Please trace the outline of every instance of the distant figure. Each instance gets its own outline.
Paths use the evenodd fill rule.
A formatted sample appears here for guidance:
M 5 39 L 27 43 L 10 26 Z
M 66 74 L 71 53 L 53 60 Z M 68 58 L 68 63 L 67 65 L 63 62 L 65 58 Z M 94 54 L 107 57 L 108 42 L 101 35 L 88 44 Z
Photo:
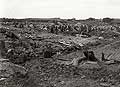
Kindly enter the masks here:
M 55 26 L 55 34 L 58 34 L 58 28 L 59 27 Z
M 4 40 L 0 40 L 0 57 L 3 58 L 4 58 L 6 51 L 5 45 L 5 41 Z
M 52 51 L 52 47 L 50 45 L 46 46 L 46 49 L 44 51 L 44 58 L 52 58 L 53 52 Z

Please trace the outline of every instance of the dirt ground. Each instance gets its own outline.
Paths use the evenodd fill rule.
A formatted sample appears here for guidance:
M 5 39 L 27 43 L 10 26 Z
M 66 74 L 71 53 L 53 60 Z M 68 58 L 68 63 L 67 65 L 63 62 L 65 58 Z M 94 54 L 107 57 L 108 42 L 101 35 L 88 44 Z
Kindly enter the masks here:
M 28 71 L 26 75 L 22 77 L 23 76 L 18 76 L 14 75 L 7 78 L 8 79 L 0 80 L 0 87 L 120 87 L 120 64 L 116 64 L 118 63 L 108 65 L 103 62 L 97 63 L 91 63 L 87 62 L 79 65 L 77 66 L 72 65 L 68 65 L 65 63 L 70 62 L 75 58 L 80 58 L 84 57 L 83 51 L 88 50 L 90 50 L 94 52 L 97 59 L 101 60 L 102 52 L 105 54 L 105 58 L 113 60 L 120 60 L 120 37 L 116 38 L 115 39 L 111 38 L 98 39 L 98 36 L 93 36 L 89 38 L 85 38 L 72 36 L 64 36 L 61 34 L 55 35 L 57 34 L 45 33 L 38 33 L 37 31 L 37 33 L 33 35 L 31 33 L 31 38 L 27 40 L 32 44 L 32 47 L 28 49 L 28 48 L 25 49 L 26 55 L 27 53 L 26 51 L 29 51 L 29 55 L 31 59 L 30 59 L 24 63 L 18 65 L 24 66 Z M 45 48 L 45 44 L 51 44 L 52 47 L 54 52 L 56 52 L 56 54 L 52 57 L 54 58 L 44 58 L 42 54 L 41 53 Z M 15 48 L 18 50 L 23 50 L 24 46 L 22 49 L 22 47 L 20 48 Z M 21 38 L 25 37 L 22 33 Z M 59 59 L 64 59 L 68 61 L 61 60 L 57 60 Z M 31 55 L 35 54 L 36 55 L 32 56 Z M 27 46 L 24 43 L 25 47 Z M 72 47 L 74 48 L 76 49 L 72 49 Z M 9 38 L 5 39 L 8 40 L 8 39 Z M 35 46 L 33 45 L 36 44 Z M 32 48 L 32 53 L 31 51 Z
M 111 65 L 105 65 L 103 68 L 103 65 L 93 64 L 84 64 L 77 67 L 73 66 L 67 66 L 63 64 L 62 65 L 58 64 L 53 60 L 49 59 L 35 59 L 25 63 L 27 64 L 24 65 L 24 66 L 29 69 L 28 77 L 24 78 L 12 77 L 6 80 L 2 81 L 0 81 L 0 86 L 3 87 L 120 87 L 120 65 L 115 64 Z M 109 57 L 112 59 L 113 58 L 119 59 L 119 41 L 118 41 L 113 42 L 113 43 L 105 45 L 100 48 L 98 47 L 93 48 L 95 49 L 89 49 L 94 51 L 97 58 L 101 58 L 101 52 L 105 52 L 105 56 L 107 56 L 111 53 L 113 54 L 110 54 L 115 56 L 113 57 L 114 56 Z M 72 60 L 74 58 L 82 57 L 83 55 L 82 50 L 80 51 L 73 52 L 71 53 L 63 56 L 59 56 L 60 58 L 64 58 Z

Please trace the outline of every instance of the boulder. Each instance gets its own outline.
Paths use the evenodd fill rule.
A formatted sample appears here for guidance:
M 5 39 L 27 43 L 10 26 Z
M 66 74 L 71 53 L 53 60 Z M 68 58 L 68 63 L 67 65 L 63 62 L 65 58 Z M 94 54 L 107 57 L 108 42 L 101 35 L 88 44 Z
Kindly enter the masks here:
M 15 74 L 19 74 L 18 73 L 23 76 L 25 76 L 27 73 L 27 69 L 22 66 L 14 64 L 9 62 L 4 62 L 6 61 L 2 62 L 0 60 L 0 77 L 4 77 L 2 78 L 7 77 L 9 77 Z

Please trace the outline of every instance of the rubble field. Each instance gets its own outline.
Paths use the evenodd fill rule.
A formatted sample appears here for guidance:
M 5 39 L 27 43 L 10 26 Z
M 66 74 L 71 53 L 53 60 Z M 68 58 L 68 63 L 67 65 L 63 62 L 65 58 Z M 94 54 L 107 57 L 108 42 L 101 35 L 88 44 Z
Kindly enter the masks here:
M 69 22 L 65 23 L 59 22 L 56 23 L 52 22 L 53 23 L 45 22 L 47 23 L 41 22 L 23 22 L 25 21 L 15 22 L 17 21 L 5 22 L 0 22 L 0 87 L 120 87 L 120 31 L 120 25 L 101 22 L 74 22 Z

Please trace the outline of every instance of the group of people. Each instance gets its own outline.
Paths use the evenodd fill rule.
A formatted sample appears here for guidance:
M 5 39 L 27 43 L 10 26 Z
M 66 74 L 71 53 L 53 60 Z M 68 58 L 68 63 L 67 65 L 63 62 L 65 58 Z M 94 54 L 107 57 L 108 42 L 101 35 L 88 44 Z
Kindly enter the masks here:
M 29 28 L 41 30 L 46 30 L 47 32 L 57 34 L 61 33 L 74 34 L 72 33 L 77 34 L 83 34 L 87 33 L 86 34 L 92 31 L 97 30 L 107 30 L 105 29 L 109 30 L 107 29 L 116 30 L 114 29 L 119 28 L 119 26 L 117 26 L 106 24 L 101 23 L 97 24 L 87 23 L 79 23 L 81 22 L 75 23 L 63 23 L 59 22 L 53 23 L 35 23 L 29 22 L 31 23 L 27 22 L 25 22 L 21 23 L 23 22 L 18 22 L 18 23 L 17 22 L 13 23 L 13 26 L 17 28 L 26 28 L 24 27 Z
M 81 34 L 85 32 L 90 32 L 92 26 L 87 24 L 79 23 L 63 23 L 59 22 L 53 23 L 39 23 L 25 22 L 13 22 L 11 23 L 10 24 L 10 25 L 16 28 L 29 28 L 41 30 L 46 30 L 47 32 L 56 34 L 61 33 L 71 33 L 69 34 L 73 33 L 76 33 Z
M 62 23 L 60 24 L 50 24 L 46 26 L 44 26 L 44 29 L 46 29 L 51 33 L 57 34 L 60 33 L 68 33 L 73 34 L 71 33 L 81 34 L 85 32 L 88 33 L 90 32 L 92 26 L 91 25 L 83 24 L 72 24 L 66 23 Z

